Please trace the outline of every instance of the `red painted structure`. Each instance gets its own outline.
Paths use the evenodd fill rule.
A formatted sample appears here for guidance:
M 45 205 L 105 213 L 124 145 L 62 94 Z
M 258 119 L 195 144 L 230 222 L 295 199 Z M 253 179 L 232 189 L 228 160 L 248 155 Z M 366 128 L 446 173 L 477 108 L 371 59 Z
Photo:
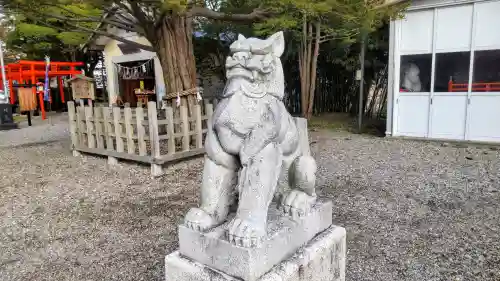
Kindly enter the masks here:
M 37 92 L 36 85 L 40 78 L 45 79 L 46 65 L 45 61 L 28 61 L 22 60 L 17 63 L 9 64 L 5 67 L 9 88 L 13 90 L 13 81 L 17 81 L 18 84 L 28 84 L 32 86 L 33 95 L 38 95 L 41 111 L 42 109 L 42 118 L 45 119 L 45 112 L 43 104 L 43 92 Z M 50 66 L 48 76 L 51 77 L 57 77 L 59 85 L 61 100 L 64 104 L 65 101 L 64 96 L 62 76 L 68 76 L 81 74 L 81 71 L 76 69 L 77 66 L 83 66 L 83 62 L 50 62 Z M 15 98 L 14 91 L 10 90 L 10 98 L 11 104 L 15 104 Z
M 472 83 L 472 92 L 491 92 L 500 91 L 500 82 L 494 82 L 490 83 Z M 469 84 L 467 83 L 454 83 L 450 80 L 448 84 L 448 91 L 451 92 L 467 92 L 468 90 Z

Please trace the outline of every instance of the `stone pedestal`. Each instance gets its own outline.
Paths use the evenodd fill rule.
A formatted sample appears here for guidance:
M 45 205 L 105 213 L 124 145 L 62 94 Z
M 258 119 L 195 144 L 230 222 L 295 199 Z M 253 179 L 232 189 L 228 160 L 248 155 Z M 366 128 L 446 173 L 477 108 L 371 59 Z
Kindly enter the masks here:
M 343 227 L 332 226 L 319 234 L 303 247 L 260 277 L 256 281 L 345 281 L 346 249 L 346 232 Z M 166 276 L 166 281 L 242 281 L 239 279 L 222 272 L 185 257 L 177 251 L 165 257 Z
M 217 279 L 204 279 L 207 272 L 212 272 L 218 276 L 235 280 L 253 281 L 260 280 L 274 280 L 263 276 L 272 274 L 283 274 L 276 269 L 284 266 L 288 268 L 292 264 L 298 264 L 305 266 L 311 263 L 311 272 L 322 271 L 324 275 L 329 277 L 325 279 L 320 278 L 315 280 L 344 280 L 339 278 L 335 279 L 326 272 L 339 272 L 344 275 L 345 251 L 345 229 L 338 227 L 332 227 L 332 202 L 319 200 L 307 215 L 301 218 L 294 219 L 285 215 L 273 204 L 269 207 L 267 236 L 260 248 L 246 248 L 236 246 L 228 241 L 226 235 L 226 223 L 206 232 L 195 231 L 182 225 L 179 226 L 179 252 L 167 256 L 166 271 L 167 281 L 182 280 L 219 280 Z M 192 274 L 193 271 L 205 272 L 200 275 Z M 192 276 L 186 279 L 182 276 Z
M 7 103 L 0 103 L 0 131 L 3 130 L 17 129 L 18 128 L 17 124 L 13 122 L 12 108 L 11 104 Z

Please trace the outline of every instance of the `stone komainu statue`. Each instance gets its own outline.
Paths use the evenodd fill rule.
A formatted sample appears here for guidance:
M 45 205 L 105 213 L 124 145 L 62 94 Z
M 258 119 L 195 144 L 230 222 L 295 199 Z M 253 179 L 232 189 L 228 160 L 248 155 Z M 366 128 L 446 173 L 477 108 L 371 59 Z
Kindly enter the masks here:
M 235 216 L 227 227 L 227 236 L 230 242 L 243 247 L 259 247 L 266 235 L 267 216 L 270 203 L 275 198 L 285 214 L 293 217 L 305 215 L 316 201 L 315 184 L 316 162 L 310 155 L 307 130 L 307 125 L 303 119 L 295 119 L 287 111 L 282 100 L 284 96 L 284 76 L 280 57 L 284 51 L 284 37 L 281 31 L 266 39 L 246 38 L 242 35 L 230 46 L 231 54 L 226 60 L 227 82 L 219 103 L 208 125 L 208 134 L 205 142 L 206 154 L 201 191 L 201 206 L 190 210 L 185 218 L 185 224 L 190 228 L 202 231 L 208 230 L 225 222 L 232 207 L 238 207 Z

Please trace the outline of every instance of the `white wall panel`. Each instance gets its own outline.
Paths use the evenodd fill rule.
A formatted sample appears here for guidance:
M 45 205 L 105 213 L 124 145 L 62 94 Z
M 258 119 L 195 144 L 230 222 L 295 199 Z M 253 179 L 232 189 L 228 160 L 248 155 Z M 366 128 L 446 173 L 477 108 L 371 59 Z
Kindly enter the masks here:
M 431 112 L 432 115 L 431 120 L 431 124 L 429 138 L 464 140 L 465 135 L 466 109 L 467 97 L 465 93 L 449 93 L 452 95 L 434 95 Z
M 424 11 L 408 12 L 402 22 L 401 39 L 400 52 L 404 54 L 413 53 L 432 53 L 433 23 L 434 12 L 431 10 L 426 10 Z
M 398 99 L 398 122 L 397 135 L 402 136 L 423 137 L 427 136 L 429 100 L 429 94 L 410 95 L 412 94 L 401 93 Z
M 500 1 L 477 3 L 475 10 L 476 17 L 475 36 L 475 43 L 476 49 L 500 49 Z
M 471 102 L 469 106 L 468 135 L 468 140 L 495 142 L 500 142 L 500 93 L 493 93 L 472 93 L 471 98 Z
M 437 20 L 436 49 L 437 52 L 448 52 L 470 50 L 471 36 L 473 5 L 466 5 L 462 6 L 455 6 L 437 9 Z

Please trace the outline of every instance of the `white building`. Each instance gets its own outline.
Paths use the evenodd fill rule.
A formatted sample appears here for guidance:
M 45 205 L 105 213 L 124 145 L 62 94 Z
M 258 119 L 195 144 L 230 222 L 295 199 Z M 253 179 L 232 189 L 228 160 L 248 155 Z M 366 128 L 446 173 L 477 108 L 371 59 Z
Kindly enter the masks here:
M 389 87 L 387 111 L 387 135 L 439 139 L 496 142 L 500 142 L 500 0 L 489 1 L 473 0 L 414 0 L 404 19 L 391 22 Z
M 90 48 L 103 50 L 105 60 L 104 65 L 107 75 L 107 89 L 110 103 L 115 102 L 118 96 L 125 102 L 135 103 L 133 90 L 140 87 L 140 81 L 144 81 L 148 90 L 155 90 L 156 96 L 156 101 L 160 101 L 165 94 L 165 84 L 161 65 L 156 53 L 132 47 L 113 39 L 103 36 L 94 36 L 87 45 Z M 149 41 L 145 38 L 134 33 L 108 26 L 107 31 L 121 37 L 141 44 L 150 45 Z M 124 78 L 123 76 L 124 72 L 118 69 L 134 69 L 135 66 L 142 74 L 143 67 L 139 67 L 147 62 L 147 77 L 140 76 L 136 79 Z

